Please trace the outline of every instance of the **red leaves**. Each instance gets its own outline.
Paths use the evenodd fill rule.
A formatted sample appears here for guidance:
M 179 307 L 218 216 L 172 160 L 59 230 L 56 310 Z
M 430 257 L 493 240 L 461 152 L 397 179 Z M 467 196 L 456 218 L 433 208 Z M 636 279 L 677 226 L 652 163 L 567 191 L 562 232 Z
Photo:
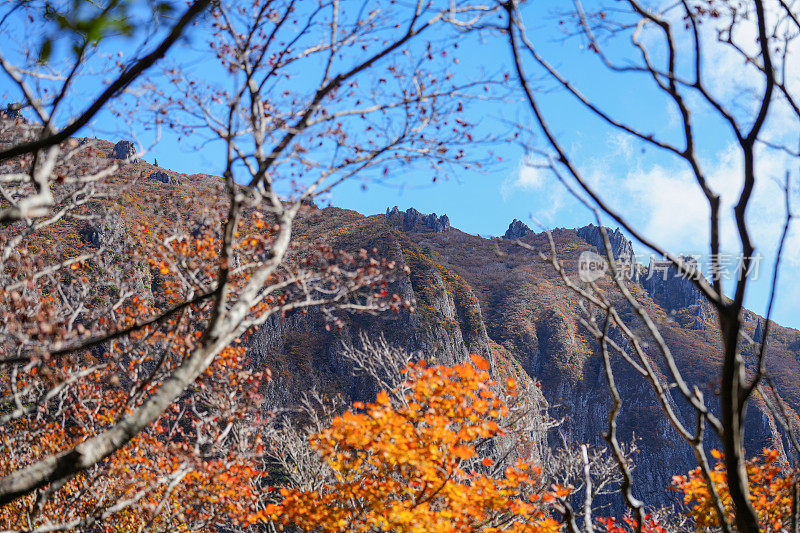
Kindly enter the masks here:
M 638 530 L 638 521 L 626 515 L 621 522 L 614 518 L 608 517 L 598 517 L 597 520 L 605 529 L 607 533 L 632 533 Z M 654 520 L 650 514 L 646 514 L 641 529 L 642 533 L 667 533 L 667 529 L 661 526 Z

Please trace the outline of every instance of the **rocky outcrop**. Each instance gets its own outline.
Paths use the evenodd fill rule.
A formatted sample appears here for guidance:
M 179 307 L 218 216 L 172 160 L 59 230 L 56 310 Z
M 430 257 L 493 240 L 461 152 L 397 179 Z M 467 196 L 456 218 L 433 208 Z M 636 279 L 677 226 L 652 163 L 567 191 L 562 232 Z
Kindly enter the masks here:
M 12 103 L 8 103 L 4 111 L 0 111 L 0 115 L 4 118 L 14 120 L 23 118 L 21 112 L 23 104 L 18 102 L 14 102 Z
M 126 229 L 124 220 L 117 213 L 111 213 L 99 220 L 90 222 L 84 225 L 79 232 L 80 237 L 83 242 L 90 245 L 95 248 L 99 248 L 114 249 L 122 244 L 125 238 Z
M 91 224 L 88 224 L 82 228 L 79 234 L 82 241 L 98 249 L 101 245 L 102 237 L 102 232 L 99 226 Z
M 425 215 L 413 208 L 410 208 L 405 211 L 400 211 L 396 205 L 391 210 L 387 209 L 385 216 L 388 221 L 395 227 L 403 231 L 424 232 L 442 233 L 450 230 L 450 224 L 448 216 L 444 215 L 437 217 L 436 213 Z
M 478 353 L 494 362 L 483 322 L 479 315 L 477 330 L 468 332 L 462 324 L 467 321 L 462 305 L 444 277 L 433 269 L 424 279 L 416 276 L 402 277 L 392 284 L 391 291 L 424 307 L 413 314 L 405 310 L 397 314 L 369 315 L 354 315 L 343 318 L 341 329 L 326 328 L 323 314 L 314 308 L 306 314 L 294 313 L 283 318 L 275 317 L 255 332 L 247 341 L 252 359 L 257 367 L 265 366 L 272 370 L 273 380 L 268 393 L 271 407 L 281 407 L 299 402 L 304 394 L 312 389 L 329 396 L 343 396 L 349 401 L 373 401 L 377 391 L 370 380 L 358 375 L 343 353 L 347 345 L 359 346 L 362 334 L 374 339 L 384 337 L 389 344 L 419 355 L 432 363 L 452 365 L 468 360 L 471 353 Z
M 641 278 L 641 284 L 652 297 L 668 310 L 673 311 L 695 305 L 701 307 L 700 313 L 702 314 L 703 298 L 693 283 L 687 276 L 680 274 L 670 261 L 660 260 L 651 257 L 650 263 L 645 274 Z M 697 261 L 691 257 L 682 257 L 683 262 L 697 267 Z
M 685 310 L 690 307 L 689 314 L 695 318 L 688 321 L 695 325 L 691 329 L 698 329 L 709 316 L 708 310 L 703 298 L 691 280 L 680 274 L 670 261 L 651 258 L 648 267 L 638 266 L 632 244 L 618 228 L 612 231 L 606 227 L 606 232 L 617 267 L 622 266 L 634 281 L 639 281 L 642 286 L 652 297 L 669 311 Z M 600 227 L 591 224 L 576 230 L 578 236 L 596 248 L 601 255 L 605 255 L 605 245 Z M 681 258 L 686 264 L 697 267 L 697 262 L 695 258 L 687 256 Z
M 763 333 L 764 327 L 762 322 L 759 318 L 758 321 L 756 325 L 753 337 L 753 341 L 759 343 L 763 341 Z
M 137 152 L 135 145 L 130 141 L 124 140 L 118 142 L 114 147 L 112 152 L 109 157 L 116 159 L 124 160 L 135 159 Z
M 354 401 L 373 401 L 378 392 L 373 381 L 355 371 L 353 364 L 344 354 L 347 345 L 359 346 L 362 334 L 376 340 L 381 335 L 390 345 L 402 348 L 433 364 L 455 365 L 470 360 L 470 354 L 480 354 L 490 362 L 490 372 L 496 379 L 513 377 L 531 406 L 538 406 L 525 413 L 525 426 L 531 431 L 526 437 L 526 452 L 543 459 L 546 455 L 549 425 L 541 413 L 546 412 L 547 402 L 540 386 L 513 361 L 514 356 L 489 339 L 478 299 L 469 284 L 460 276 L 431 259 L 409 237 L 390 232 L 387 254 L 400 265 L 409 266 L 408 270 L 391 284 L 388 291 L 414 302 L 415 311 L 372 315 L 354 315 L 344 318 L 341 329 L 327 329 L 321 312 L 312 309 L 306 314 L 297 313 L 272 318 L 247 339 L 250 357 L 256 367 L 271 368 L 273 378 L 265 393 L 270 410 L 296 404 L 307 393 L 314 390 L 327 397 L 341 397 L 348 403 Z M 555 335 L 547 340 L 557 351 L 562 345 Z M 501 439 L 496 445 L 501 449 L 512 442 Z M 361 232 L 362 242 L 371 240 L 371 234 Z M 509 448 L 510 457 L 523 451 Z M 439 234 L 418 232 L 418 236 L 434 236 Z
M 158 181 L 165 184 L 173 184 L 177 185 L 180 184 L 180 180 L 177 178 L 166 173 L 162 171 L 157 171 L 150 174 L 146 179 Z
M 614 259 L 625 262 L 631 265 L 636 265 L 636 259 L 632 244 L 618 228 L 612 232 L 609 228 L 605 228 L 610 244 Z M 591 224 L 576 230 L 578 236 L 597 248 L 600 254 L 604 256 L 606 250 L 602 233 L 600 227 Z
M 534 232 L 526 224 L 521 221 L 514 219 L 503 236 L 503 238 L 508 239 L 518 239 L 526 236 Z

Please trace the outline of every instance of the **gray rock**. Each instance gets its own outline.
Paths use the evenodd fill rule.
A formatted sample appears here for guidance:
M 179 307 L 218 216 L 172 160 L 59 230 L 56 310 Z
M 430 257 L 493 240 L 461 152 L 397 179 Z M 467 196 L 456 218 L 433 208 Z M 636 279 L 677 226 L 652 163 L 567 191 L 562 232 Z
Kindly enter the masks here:
M 668 310 L 677 310 L 693 305 L 698 305 L 702 307 L 703 298 L 692 281 L 685 276 L 680 275 L 671 262 L 651 258 L 650 264 L 647 269 L 647 274 L 642 276 L 641 283 L 648 293 Z M 685 263 L 696 264 L 696 260 L 691 257 L 681 257 Z
M 635 265 L 636 261 L 632 244 L 618 228 L 613 231 L 606 227 L 606 233 L 611 245 L 611 249 L 614 259 L 625 261 Z M 600 227 L 591 224 L 576 230 L 579 237 L 583 238 L 586 242 L 596 247 L 601 255 L 605 256 L 605 246 L 603 236 Z
M 534 232 L 525 224 L 521 221 L 514 219 L 503 236 L 503 238 L 508 239 L 518 239 L 526 236 Z
M 107 249 L 115 250 L 119 250 L 124 244 L 126 229 L 124 220 L 117 213 L 111 213 L 103 218 L 86 224 L 79 232 L 80 237 L 83 242 L 97 248 L 103 247 Z
M 115 145 L 112 153 L 110 157 L 115 159 L 126 160 L 135 158 L 137 151 L 135 145 L 130 141 L 124 140 L 119 142 Z
M 6 109 L 3 113 L 7 119 L 18 119 L 23 118 L 21 112 L 23 104 L 18 102 L 7 103 Z
M 627 278 L 635 281 L 639 280 L 640 267 L 637 263 L 632 244 L 618 228 L 612 232 L 610 228 L 606 228 L 606 232 L 610 244 L 613 257 L 616 261 L 617 270 L 622 272 Z M 600 227 L 591 224 L 576 230 L 578 236 L 597 248 L 599 254 L 605 257 L 606 251 L 604 239 Z
M 755 342 L 759 342 L 759 343 L 763 341 L 763 331 L 764 329 L 762 321 L 759 319 L 755 328 L 753 339 Z
M 434 213 L 427 215 L 422 214 L 414 208 L 410 208 L 405 211 L 400 211 L 396 205 L 390 211 L 387 207 L 386 217 L 393 226 L 404 231 L 429 232 L 438 233 L 447 232 L 450 228 L 450 224 L 449 219 L 446 214 L 439 217 Z
M 159 181 L 166 184 L 179 184 L 180 180 L 175 177 L 168 174 L 162 171 L 157 171 L 152 173 L 148 177 L 148 179 L 153 180 Z
M 97 248 L 101 247 L 102 236 L 102 232 L 101 228 L 97 225 L 88 224 L 81 229 L 79 233 L 81 240 L 85 243 Z

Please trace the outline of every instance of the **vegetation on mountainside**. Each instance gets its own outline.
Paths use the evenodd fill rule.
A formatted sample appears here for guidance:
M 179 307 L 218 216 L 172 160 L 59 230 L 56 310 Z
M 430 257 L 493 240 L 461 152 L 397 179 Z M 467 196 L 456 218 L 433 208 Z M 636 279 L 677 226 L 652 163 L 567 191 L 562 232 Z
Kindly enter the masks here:
M 101 531 L 202 531 L 220 522 L 238 525 L 260 499 L 259 479 L 264 475 L 258 468 L 262 446 L 259 435 L 258 391 L 268 373 L 243 371 L 245 352 L 243 346 L 227 349 L 194 385 L 196 396 L 182 401 L 145 432 L 139 434 L 123 449 L 89 471 L 37 495 L 31 494 L 0 508 L 0 526 L 5 530 L 26 530 L 60 523 L 67 529 Z M 17 420 L 4 426 L 0 432 L 0 444 L 6 450 L 18 452 L 0 454 L 0 475 L 5 475 L 48 456 L 68 449 L 111 424 L 131 408 L 127 376 L 109 373 L 104 364 L 108 357 L 88 358 L 74 370 L 85 374 L 85 379 L 76 387 L 67 389 L 59 401 L 68 406 L 55 418 L 40 410 L 35 417 Z M 0 390 L 7 395 L 11 387 L 19 390 L 37 386 L 38 377 L 10 380 L 0 373 Z M 56 379 L 66 371 L 53 362 L 40 373 L 44 381 Z M 224 432 L 234 432 L 247 451 L 224 445 Z M 153 367 L 148 356 L 130 359 L 131 378 L 137 368 Z M 163 334 L 156 331 L 149 342 L 158 343 Z
M 746 468 L 750 491 L 750 500 L 757 514 L 761 529 L 766 532 L 795 531 L 798 524 L 793 522 L 793 507 L 797 506 L 799 496 L 796 471 L 788 471 L 780 463 L 786 459 L 781 458 L 776 450 L 765 449 L 762 457 L 756 457 L 747 461 Z M 714 530 L 722 525 L 716 512 L 708 482 L 699 467 L 686 475 L 674 477 L 673 489 L 683 493 L 683 501 L 698 531 Z M 722 452 L 714 450 L 712 454 L 716 460 L 710 479 L 715 484 L 724 507 L 728 521 L 732 523 L 735 517 L 733 505 L 727 483 L 727 474 Z
M 799 158 L 793 127 L 775 131 L 774 117 L 800 122 L 796 77 L 786 75 L 800 34 L 796 1 L 735 0 L 593 2 L 589 11 L 577 0 L 557 22 L 564 46 L 538 48 L 539 24 L 525 24 L 530 2 L 488 0 L 393 2 L 189 0 L 13 0 L 0 6 L 0 67 L 17 102 L 0 111 L 0 524 L 16 533 L 67 530 L 255 531 L 296 525 L 307 530 L 452 530 L 593 531 L 660 533 L 689 528 L 747 533 L 799 528 L 797 474 L 788 465 L 787 438 L 795 448 L 800 402 L 800 335 L 770 321 L 783 248 L 793 219 L 791 178 Z M 660 255 L 666 252 L 602 200 L 594 158 L 569 154 L 578 144 L 560 142 L 539 99 L 550 99 L 542 74 L 605 127 L 580 132 L 631 136 L 630 148 L 655 150 L 692 176 L 707 207 L 712 278 L 706 279 L 672 256 L 672 268 L 693 279 L 678 310 L 660 292 L 636 283 L 573 281 L 577 257 L 592 247 L 572 230 L 526 235 L 520 244 L 465 235 L 434 215 L 419 234 L 398 214 L 408 234 L 399 233 L 382 219 L 314 205 L 347 179 L 371 182 L 418 173 L 438 178 L 500 159 L 482 141 L 522 144 L 525 165 L 557 176 L 600 221 L 604 213 Z M 141 160 L 145 147 L 76 137 L 86 126 L 114 129 L 113 121 L 217 145 L 216 176 L 178 176 Z M 586 92 L 545 56 L 576 49 L 616 73 L 638 71 L 659 99 L 643 119 L 657 130 L 640 130 L 591 94 L 607 78 L 593 75 Z M 766 319 L 745 310 L 758 241 L 750 220 L 768 168 L 786 168 L 783 224 Z M 717 277 L 730 194 L 709 161 L 722 139 L 743 173 L 732 222 L 742 256 L 734 291 Z M 402 386 L 384 386 L 401 368 L 372 348 L 343 363 L 332 344 L 391 330 L 391 341 L 451 366 L 409 365 Z M 511 131 L 480 138 L 486 101 L 508 104 L 523 100 L 534 120 L 515 120 Z M 519 88 L 495 63 L 489 69 L 471 52 L 481 39 L 507 39 Z M 685 507 L 651 510 L 642 499 L 662 497 L 659 476 L 686 470 L 687 458 L 700 468 L 673 479 Z M 719 49 L 740 66 L 722 80 L 746 101 L 715 95 Z M 568 406 L 561 435 L 552 434 L 544 393 Z M 295 418 L 273 399 L 289 396 L 308 408 L 313 387 L 323 401 Z M 630 516 L 593 517 L 606 503 L 592 498 L 613 498 L 630 509 Z M 635 432 L 651 454 L 634 468 Z M 191 53 L 163 61 L 174 45 L 189 41 Z M 380 389 L 375 402 L 341 404 Z M 781 449 L 747 460 L 764 442 Z M 313 437 L 281 445 L 311 429 Z M 726 455 L 709 451 L 718 440 Z M 546 448 L 558 438 L 564 449 Z
M 400 402 L 393 404 L 388 393 L 381 392 L 374 403 L 354 405 L 354 409 L 332 420 L 329 428 L 313 436 L 310 443 L 335 473 L 336 481 L 317 490 L 308 492 L 285 488 L 281 490 L 282 503 L 268 506 L 252 518 L 273 520 L 309 531 L 425 531 L 429 532 L 472 531 L 498 532 L 502 531 L 555 532 L 560 530 L 559 521 L 550 516 L 556 500 L 569 494 L 565 489 L 543 490 L 538 467 L 520 462 L 512 466 L 496 465 L 486 454 L 492 439 L 502 435 L 501 425 L 509 414 L 508 408 L 493 390 L 486 360 L 473 355 L 473 362 L 450 367 L 426 365 L 422 362 L 409 366 Z M 501 386 L 514 393 L 517 384 L 510 379 Z

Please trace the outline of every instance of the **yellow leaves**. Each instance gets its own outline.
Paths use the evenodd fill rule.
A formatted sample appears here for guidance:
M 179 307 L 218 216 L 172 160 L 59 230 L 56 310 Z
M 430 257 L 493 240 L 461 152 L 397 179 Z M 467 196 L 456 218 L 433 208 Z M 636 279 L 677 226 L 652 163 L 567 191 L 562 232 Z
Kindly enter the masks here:
M 380 391 L 377 396 L 376 400 L 376 404 L 379 405 L 383 406 L 387 406 L 390 404 L 389 399 L 389 397 L 386 391 Z
M 409 366 L 405 371 L 408 378 L 402 390 L 405 400 L 395 405 L 386 391 L 379 393 L 374 403 L 353 405 L 358 412 L 349 411 L 334 419 L 330 426 L 312 437 L 311 444 L 340 476 L 337 481 L 318 491 L 284 490 L 282 504 L 259 513 L 256 518 L 261 521 L 272 520 L 313 531 L 362 531 L 385 530 L 431 532 L 471 531 L 475 530 L 496 531 L 486 525 L 495 519 L 504 524 L 503 531 L 558 532 L 558 523 L 548 516 L 542 501 L 531 501 L 524 495 L 530 488 L 530 466 L 524 463 L 506 469 L 501 477 L 495 478 L 473 472 L 470 465 L 488 467 L 494 464 L 492 458 L 479 456 L 476 445 L 485 439 L 501 435 L 500 421 L 509 410 L 492 392 L 487 361 L 475 355 L 472 364 L 427 367 L 424 362 Z
M 765 449 L 762 458 L 755 458 L 747 461 L 746 468 L 750 489 L 750 497 L 762 528 L 768 531 L 780 531 L 791 515 L 791 505 L 794 488 L 794 474 L 782 472 L 778 462 L 779 455 L 777 451 Z M 689 514 L 695 521 L 699 529 L 708 529 L 718 527 L 719 521 L 714 505 L 714 501 L 704 475 L 698 467 L 689 472 L 687 476 L 673 476 L 673 489 L 683 492 L 684 503 L 689 506 Z M 724 455 L 716 449 L 710 452 L 717 462 L 710 474 L 719 494 L 729 519 L 733 518 L 733 506 L 727 483 L 727 474 L 724 463 Z

